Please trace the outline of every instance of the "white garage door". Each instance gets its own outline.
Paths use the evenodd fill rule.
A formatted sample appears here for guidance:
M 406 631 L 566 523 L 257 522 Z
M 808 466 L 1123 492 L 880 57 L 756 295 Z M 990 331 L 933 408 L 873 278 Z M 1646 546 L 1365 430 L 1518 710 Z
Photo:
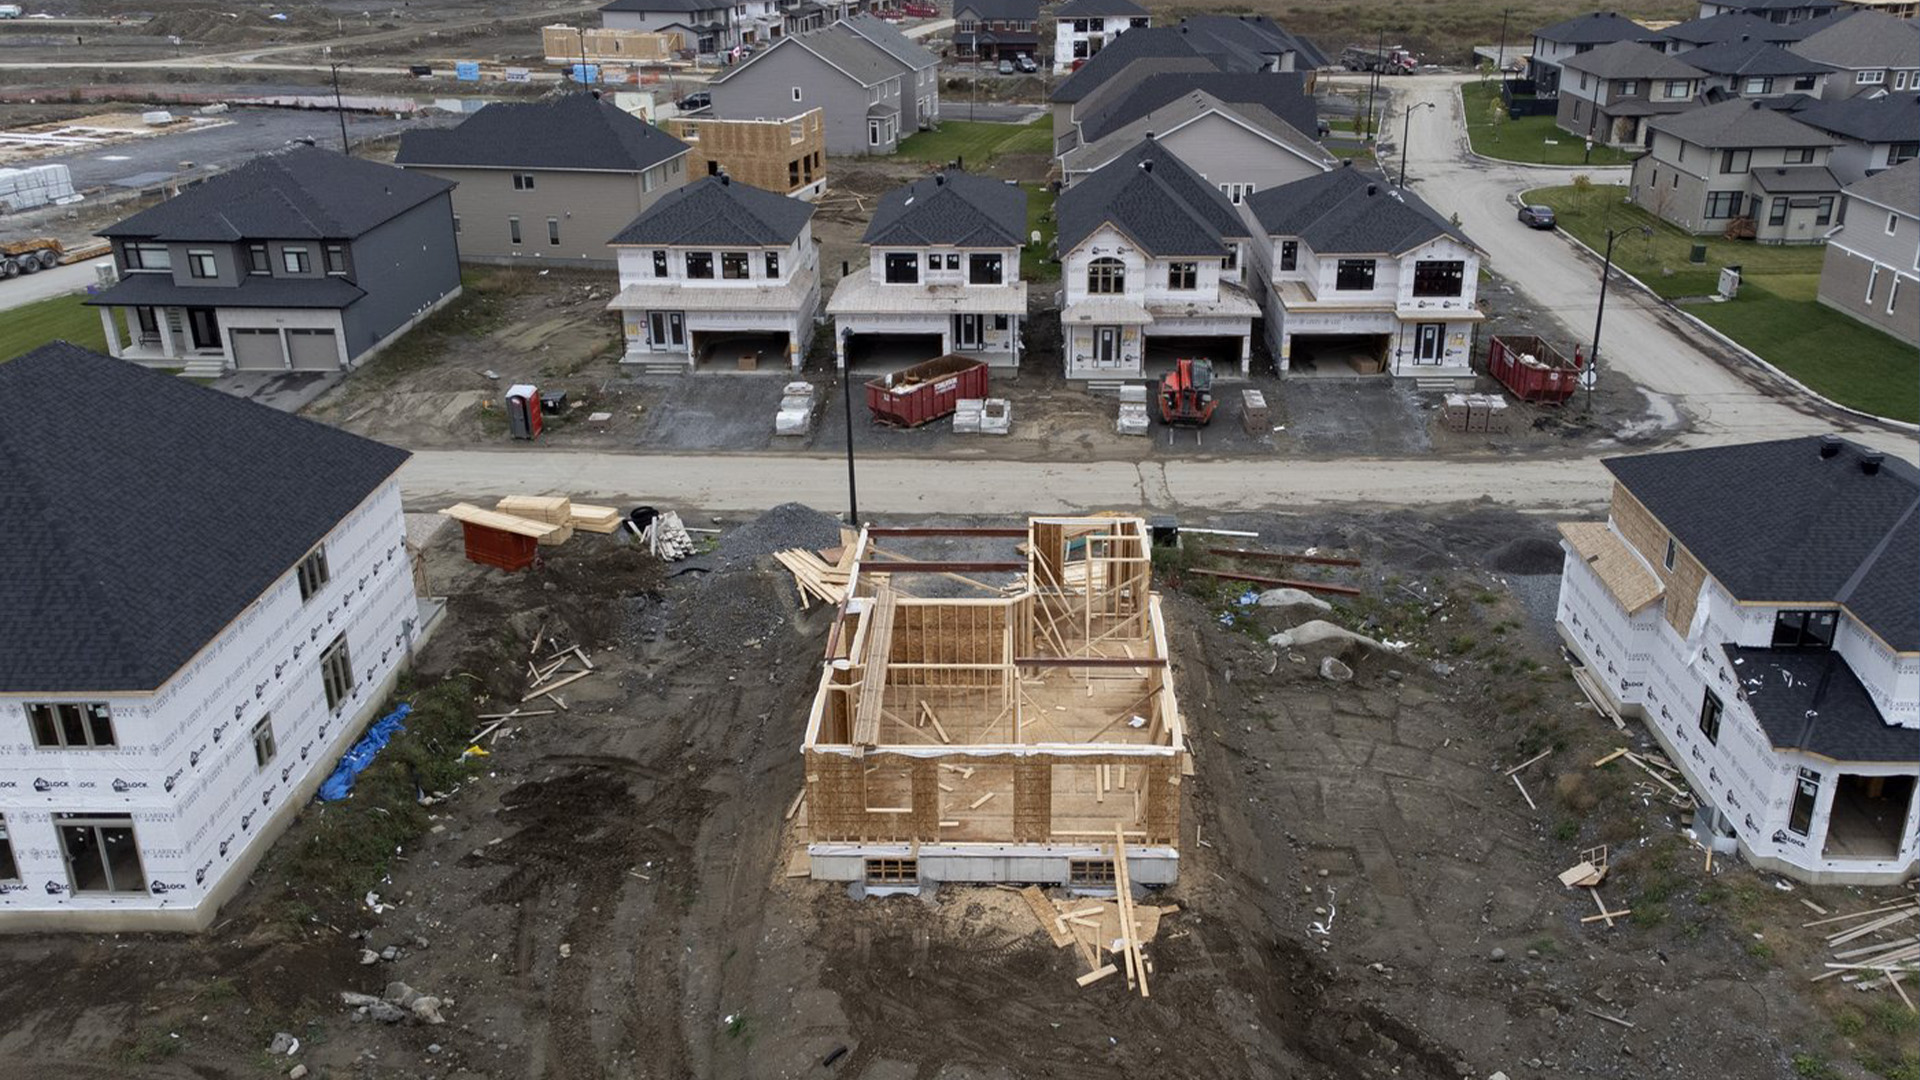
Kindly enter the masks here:
M 330 329 L 288 329 L 286 333 L 292 368 L 296 370 L 311 371 L 333 371 L 339 369 L 340 364 L 335 332 Z
M 273 329 L 244 329 L 236 328 L 229 331 L 235 368 L 242 370 L 286 370 L 286 361 L 279 332 Z

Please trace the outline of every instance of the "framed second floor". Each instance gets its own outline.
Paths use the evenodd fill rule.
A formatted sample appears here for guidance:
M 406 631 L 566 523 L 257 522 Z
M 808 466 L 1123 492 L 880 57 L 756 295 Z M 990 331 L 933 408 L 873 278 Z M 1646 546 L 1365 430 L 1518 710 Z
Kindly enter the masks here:
M 1090 297 L 1118 297 L 1138 304 L 1191 302 L 1210 303 L 1220 300 L 1222 284 L 1237 286 L 1243 279 L 1247 254 L 1245 241 L 1225 239 L 1226 256 L 1198 253 L 1150 253 L 1110 225 L 1100 227 L 1063 256 L 1063 279 L 1069 305 Z

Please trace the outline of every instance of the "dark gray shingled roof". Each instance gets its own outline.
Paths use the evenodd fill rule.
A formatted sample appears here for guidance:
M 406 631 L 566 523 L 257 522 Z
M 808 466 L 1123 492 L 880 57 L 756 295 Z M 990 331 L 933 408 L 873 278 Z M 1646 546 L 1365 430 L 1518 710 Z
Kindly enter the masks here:
M 920 70 L 937 66 L 938 57 L 918 42 L 907 37 L 891 23 L 865 14 L 842 20 L 847 27 L 911 69 Z
M 313 147 L 301 147 L 258 157 L 100 231 L 103 236 L 185 241 L 232 242 L 248 239 L 353 239 L 414 207 L 448 191 L 455 185 L 449 181 Z
M 1639 41 L 1620 41 L 1597 47 L 1587 52 L 1568 57 L 1561 61 L 1562 69 L 1589 73 L 1602 78 L 1657 79 L 1699 79 L 1704 72 L 1688 62 L 1692 53 L 1677 56 L 1666 54 L 1656 47 Z
M 1247 227 L 1225 195 L 1152 140 L 1145 140 L 1061 194 L 1055 206 L 1058 224 L 1057 249 L 1063 256 L 1103 224 L 1111 223 L 1153 255 L 1225 256 L 1224 239 L 1249 239 Z
M 688 13 L 728 9 L 733 5 L 722 0 L 614 0 L 598 9 L 602 12 L 655 12 Z
M 1844 70 L 1914 67 L 1920 54 L 1920 25 L 1912 20 L 1895 18 L 1876 11 L 1857 11 L 1821 24 L 1792 46 L 1793 52 Z
M 0 366 L 0 394 L 13 401 L 85 401 L 86 423 L 57 408 L 19 409 L 0 430 L 0 515 L 9 532 L 0 557 L 0 693 L 134 692 L 157 689 L 399 469 L 409 452 L 59 341 Z
M 1318 254 L 1397 254 L 1444 235 L 1472 246 L 1467 237 L 1414 194 L 1395 190 L 1382 178 L 1348 166 L 1253 194 L 1247 201 L 1268 236 L 1298 236 Z
M 1648 127 L 1656 131 L 1670 133 L 1690 143 L 1712 148 L 1811 147 L 1836 145 L 1834 138 L 1769 107 L 1764 99 L 1736 98 L 1648 121 Z
M 950 171 L 917 180 L 887 193 L 875 211 L 861 242 L 871 245 L 948 245 L 966 247 L 1021 247 L 1026 239 L 1027 193 L 1017 185 L 958 171 Z
M 1792 117 L 1819 130 L 1870 143 L 1920 142 L 1920 95 L 1905 93 L 1875 98 L 1862 95 L 1828 101 L 1812 101 L 1788 112 Z
M 1150 58 L 1180 60 L 1200 70 L 1219 70 L 1212 61 L 1203 56 L 1177 27 L 1151 27 L 1128 30 L 1110 42 L 1058 85 L 1048 99 L 1057 103 L 1071 103 L 1083 100 L 1138 61 Z
M 1920 501 L 1920 471 L 1898 458 L 1887 457 L 1872 476 L 1861 467 L 1871 450 L 1843 439 L 1836 455 L 1823 459 L 1818 435 L 1791 439 L 1605 459 L 1603 464 L 1737 600 L 1757 602 L 1842 604 L 1898 652 L 1920 651 L 1920 526 L 1914 516 Z
M 403 134 L 395 161 L 400 165 L 638 172 L 689 151 L 688 145 L 606 101 L 585 93 L 573 93 L 549 101 L 489 104 L 452 129 L 414 129 Z
M 1716 74 L 1747 76 L 1777 76 L 1825 73 L 1832 70 L 1829 66 L 1802 56 L 1767 41 L 1750 40 L 1726 42 L 1702 47 L 1681 54 L 1684 62 L 1702 70 Z
M 1328 61 L 1323 52 L 1308 39 L 1293 33 L 1266 16 L 1213 14 L 1203 14 L 1183 18 L 1177 26 L 1200 38 L 1199 47 L 1203 53 L 1247 60 L 1257 67 L 1263 55 L 1296 52 L 1299 57 L 1297 68 L 1303 71 L 1325 66 Z
M 1039 15 L 1039 0 L 952 0 L 950 11 L 957 17 L 962 11 L 970 11 L 980 20 L 1038 21 Z
M 1755 41 L 1782 44 L 1801 40 L 1808 32 L 1804 23 L 1780 24 L 1761 17 L 1745 13 L 1730 13 L 1690 20 L 1662 29 L 1652 36 L 1658 39 L 1697 46 L 1736 41 L 1746 38 Z
M 1625 40 L 1642 40 L 1653 36 L 1653 31 L 1613 12 L 1594 12 L 1562 21 L 1534 31 L 1533 37 L 1543 40 L 1563 44 L 1603 44 Z
M 236 286 L 216 288 L 177 285 L 169 273 L 127 273 L 114 285 L 82 301 L 91 306 L 191 306 L 212 304 L 219 307 L 254 308 L 343 309 L 367 294 L 363 290 L 341 277 L 331 275 L 318 278 L 288 278 L 251 274 L 243 275 Z
M 1850 197 L 1861 199 L 1905 214 L 1911 217 L 1920 217 L 1920 159 L 1911 159 L 1898 165 L 1878 172 L 1849 186 L 1845 190 Z
M 1148 17 L 1149 11 L 1130 0 L 1069 0 L 1053 11 L 1053 17 L 1057 19 L 1108 17 Z
M 1870 695 L 1841 654 L 1832 651 L 1780 650 L 1723 644 L 1722 648 L 1738 684 L 1740 697 L 1748 704 L 1775 750 L 1800 750 L 1839 762 L 1920 762 L 1920 731 L 1887 723 L 1876 708 Z
M 1301 73 L 1157 72 L 1140 79 L 1134 86 L 1095 107 L 1088 115 L 1079 118 L 1083 143 L 1089 144 L 1191 92 L 1204 92 L 1227 104 L 1250 104 L 1264 107 L 1311 140 L 1317 131 L 1318 115 L 1315 100 L 1304 92 Z
M 812 216 L 815 208 L 807 202 L 724 178 L 708 176 L 666 194 L 610 240 L 610 244 L 778 246 L 790 243 L 800 235 Z
M 1326 58 L 1316 46 L 1265 17 L 1208 15 L 1191 17 L 1174 26 L 1132 29 L 1117 37 L 1060 84 L 1048 99 L 1055 103 L 1070 103 L 1084 100 L 1125 70 L 1130 80 L 1139 78 L 1139 69 L 1131 68 L 1136 62 L 1153 58 L 1171 63 L 1156 70 L 1174 70 L 1173 63 L 1186 70 L 1237 72 L 1261 72 L 1269 55 L 1291 51 L 1298 52 L 1297 66 L 1302 70 L 1325 66 Z

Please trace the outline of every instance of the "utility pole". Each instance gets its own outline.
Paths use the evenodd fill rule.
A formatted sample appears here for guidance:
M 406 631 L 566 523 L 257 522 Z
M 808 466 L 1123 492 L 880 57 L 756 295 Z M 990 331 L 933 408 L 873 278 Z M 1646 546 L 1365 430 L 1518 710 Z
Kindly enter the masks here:
M 342 145 L 342 153 L 347 156 L 351 155 L 343 104 L 338 76 L 339 64 L 330 64 L 332 76 L 332 85 L 336 101 L 336 112 L 339 122 Z
M 1504 45 L 1508 27 L 1508 19 L 1511 9 L 1507 8 L 1502 11 L 1502 20 L 1496 64 L 1496 74 L 1504 80 L 1505 75 L 1504 62 Z
M 851 400 L 851 384 L 852 378 L 850 348 L 851 332 L 850 328 L 842 332 L 841 347 L 841 366 L 840 375 L 843 387 L 843 399 L 846 428 L 846 449 L 849 489 L 849 506 L 848 525 L 858 529 L 860 520 L 857 509 L 857 491 L 856 487 Z
M 1586 390 L 1584 412 L 1591 413 L 1591 393 L 1597 380 L 1597 363 L 1599 355 L 1601 329 L 1611 268 L 1611 255 L 1618 237 L 1631 232 L 1637 232 L 1650 237 L 1652 229 L 1642 226 L 1634 229 L 1618 230 L 1611 227 L 1607 228 L 1607 242 L 1603 258 L 1603 266 L 1593 339 L 1587 362 L 1587 370 L 1581 373 L 1581 379 Z
M 588 87 L 587 64 L 587 51 L 584 39 L 584 27 L 576 27 L 576 33 L 580 41 L 580 53 L 581 59 L 579 73 L 580 81 L 584 89 Z
M 1380 70 L 1384 48 L 1384 27 L 1380 31 L 1375 57 L 1371 65 L 1373 70 L 1369 86 L 1366 123 L 1367 129 L 1367 141 L 1377 142 L 1374 107 L 1380 76 Z

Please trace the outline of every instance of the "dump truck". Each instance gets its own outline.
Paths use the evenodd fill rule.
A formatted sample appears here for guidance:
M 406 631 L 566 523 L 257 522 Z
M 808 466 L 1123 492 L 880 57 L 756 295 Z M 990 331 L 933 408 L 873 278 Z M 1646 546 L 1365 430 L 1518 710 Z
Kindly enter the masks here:
M 13 241 L 0 241 L 0 278 L 9 278 L 22 274 L 32 273 L 59 265 L 64 248 L 60 241 L 49 237 L 36 237 Z
M 1353 45 L 1344 49 L 1340 57 L 1340 63 L 1347 71 L 1372 72 L 1393 75 L 1411 74 L 1416 70 L 1418 62 L 1412 53 L 1397 45 L 1378 47 L 1373 46 Z

